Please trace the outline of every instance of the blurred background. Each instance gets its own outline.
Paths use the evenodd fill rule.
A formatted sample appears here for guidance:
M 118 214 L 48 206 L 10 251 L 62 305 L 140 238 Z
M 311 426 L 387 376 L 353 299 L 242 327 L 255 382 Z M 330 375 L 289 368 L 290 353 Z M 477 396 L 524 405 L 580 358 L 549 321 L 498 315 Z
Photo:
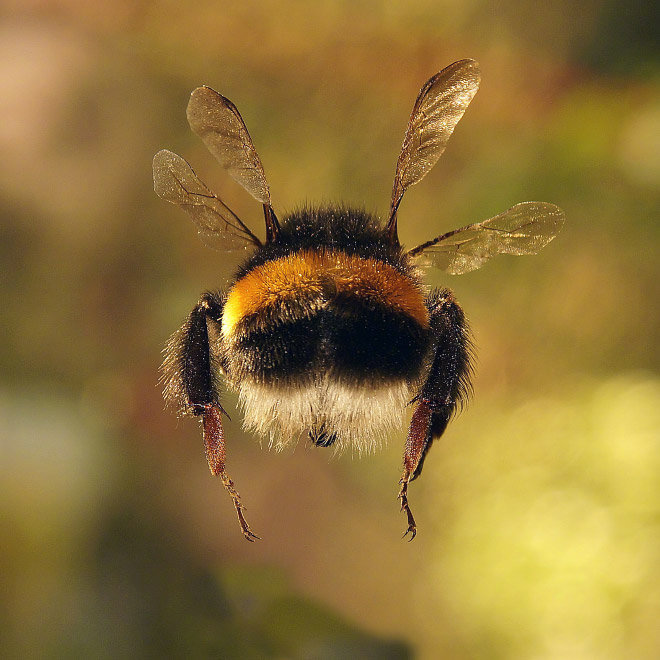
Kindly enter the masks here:
M 660 348 L 659 301 L 660 96 L 657 4 L 640 0 L 536 3 L 514 0 L 320 1 L 270 0 L 231 2 L 3 0 L 0 10 L 0 245 L 2 287 L 0 413 L 0 653 L 3 657 L 444 658 L 609 660 L 660 656 Z M 411 246 L 452 228 L 489 217 L 522 200 L 550 200 L 565 209 L 568 221 L 560 236 L 536 257 L 499 257 L 479 271 L 457 278 L 431 272 L 430 284 L 452 287 L 470 319 L 478 352 L 474 399 L 435 446 L 409 496 L 420 530 L 413 544 L 400 540 L 406 523 L 396 501 L 405 428 L 377 455 L 360 458 L 307 447 L 275 454 L 241 432 L 235 397 L 226 396 L 229 471 L 242 494 L 250 524 L 264 540 L 249 545 L 240 534 L 230 500 L 206 466 L 198 423 L 165 412 L 157 381 L 161 347 L 205 290 L 222 287 L 236 260 L 203 247 L 189 218 L 153 194 L 150 159 L 160 147 L 175 150 L 254 229 L 263 227 L 260 206 L 225 174 L 186 125 L 185 110 L 190 90 L 206 83 L 232 99 L 241 111 L 263 161 L 279 215 L 302 203 L 339 200 L 385 215 L 405 124 L 420 86 L 438 69 L 469 56 L 482 65 L 482 86 L 434 171 L 408 193 L 400 211 L 401 241 Z

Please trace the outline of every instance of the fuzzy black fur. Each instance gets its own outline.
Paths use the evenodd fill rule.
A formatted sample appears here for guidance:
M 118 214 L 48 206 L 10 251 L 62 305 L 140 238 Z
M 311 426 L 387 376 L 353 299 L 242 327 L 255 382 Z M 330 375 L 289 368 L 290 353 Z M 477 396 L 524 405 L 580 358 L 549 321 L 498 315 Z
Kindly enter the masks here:
M 389 241 L 379 219 L 364 210 L 329 205 L 321 208 L 302 208 L 289 214 L 282 219 L 280 228 L 276 241 L 264 245 L 255 251 L 237 271 L 235 280 L 239 279 L 255 268 L 271 260 L 278 259 L 302 250 L 324 248 L 341 251 L 347 254 L 381 260 L 405 274 L 411 270 L 399 246 L 393 246 Z
M 430 333 L 409 316 L 380 306 L 367 305 L 356 295 L 332 301 L 330 306 L 298 319 L 286 314 L 279 315 L 275 322 L 267 327 L 256 313 L 254 319 L 245 319 L 235 344 L 240 356 L 231 361 L 232 377 L 238 380 L 248 378 L 264 383 L 280 384 L 306 382 L 328 372 L 343 381 L 377 386 L 392 380 L 415 379 L 420 375 L 429 346 Z
M 164 395 L 167 402 L 175 407 L 183 414 L 187 413 L 195 415 L 201 414 L 205 406 L 211 404 L 219 405 L 219 396 L 216 382 L 219 365 L 216 357 L 210 349 L 208 322 L 214 323 L 218 329 L 222 319 L 222 310 L 225 298 L 220 294 L 204 293 L 180 329 L 171 336 L 164 350 L 165 359 L 161 367 L 161 379 L 164 384 Z
M 425 458 L 434 440 L 442 435 L 455 411 L 462 406 L 472 393 L 471 377 L 472 371 L 473 349 L 468 325 L 462 309 L 455 300 L 449 289 L 433 290 L 426 302 L 430 315 L 430 322 L 433 339 L 433 359 L 427 379 L 416 398 L 425 401 L 432 410 L 430 425 L 421 458 L 413 475 L 413 479 L 421 474 Z

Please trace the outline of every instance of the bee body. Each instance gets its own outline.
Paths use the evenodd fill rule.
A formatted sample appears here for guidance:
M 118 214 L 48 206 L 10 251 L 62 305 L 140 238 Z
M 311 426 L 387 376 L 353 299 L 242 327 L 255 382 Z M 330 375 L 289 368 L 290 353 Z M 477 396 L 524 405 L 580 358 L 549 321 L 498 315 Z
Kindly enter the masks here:
M 354 446 L 363 451 L 378 445 L 383 435 L 398 426 L 427 365 L 431 342 L 428 312 L 419 273 L 400 248 L 390 247 L 376 219 L 361 211 L 330 207 L 300 211 L 283 220 L 275 246 L 255 253 L 241 269 L 224 302 L 221 325 L 223 365 L 228 384 L 238 391 L 244 414 L 244 424 L 251 430 L 269 437 L 278 448 L 307 435 L 316 445 Z
M 442 234 L 406 252 L 399 243 L 397 228 L 399 206 L 407 189 L 422 180 L 442 154 L 455 127 L 478 89 L 481 74 L 475 60 L 460 60 L 428 79 L 415 101 L 397 163 L 389 211 L 385 222 L 363 211 L 336 206 L 303 209 L 277 220 L 264 170 L 242 118 L 233 103 L 207 86 L 194 89 L 186 112 L 190 125 L 229 174 L 263 205 L 266 235 L 263 242 L 199 179 L 185 159 L 165 149 L 154 155 L 154 191 L 192 216 L 203 242 L 218 249 L 253 248 L 223 293 L 205 293 L 167 345 L 162 370 L 165 399 L 184 414 L 201 417 L 207 460 L 213 475 L 219 476 L 233 501 L 245 539 L 256 540 L 244 517 L 240 497 L 225 470 L 226 452 L 220 399 L 223 385 L 236 391 L 244 416 L 244 427 L 266 438 L 277 448 L 307 437 L 314 446 L 373 450 L 389 432 L 400 428 L 406 409 L 413 408 L 405 446 L 399 498 L 408 522 L 407 532 L 414 538 L 417 529 L 407 498 L 408 484 L 420 474 L 429 449 L 470 394 L 471 344 L 464 313 L 448 289 L 429 291 L 423 286 L 419 259 L 455 275 L 474 270 L 497 254 L 534 254 L 555 237 L 565 219 L 562 211 L 551 203 L 523 202 L 492 218 Z

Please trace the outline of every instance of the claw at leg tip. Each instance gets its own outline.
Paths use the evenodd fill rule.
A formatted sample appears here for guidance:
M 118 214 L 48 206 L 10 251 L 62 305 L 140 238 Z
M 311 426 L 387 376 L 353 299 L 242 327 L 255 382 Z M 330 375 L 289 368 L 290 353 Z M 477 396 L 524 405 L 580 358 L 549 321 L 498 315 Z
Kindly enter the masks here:
M 410 539 L 409 537 L 408 542 L 411 542 L 416 536 L 417 532 L 416 527 L 415 527 L 410 526 L 404 533 L 401 539 L 406 538 L 407 534 L 411 534 Z

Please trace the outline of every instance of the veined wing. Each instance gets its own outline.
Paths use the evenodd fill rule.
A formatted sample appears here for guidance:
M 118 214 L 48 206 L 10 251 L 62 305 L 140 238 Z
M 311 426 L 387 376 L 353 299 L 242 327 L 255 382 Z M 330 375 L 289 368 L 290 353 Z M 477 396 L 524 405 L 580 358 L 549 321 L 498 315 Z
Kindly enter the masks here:
M 234 179 L 262 204 L 271 206 L 270 192 L 262 164 L 240 113 L 231 101 L 209 87 L 203 86 L 192 91 L 187 110 L 187 118 L 192 129 L 202 140 L 212 154 Z
M 262 245 L 259 240 L 229 208 L 217 196 L 213 194 L 197 176 L 186 160 L 169 150 L 161 150 L 154 156 L 153 163 L 154 191 L 163 199 L 179 206 L 189 214 L 197 227 L 201 240 L 209 247 L 227 250 L 243 247 L 248 243 Z
M 408 252 L 409 257 L 417 257 L 424 256 L 430 264 L 452 274 L 463 274 L 479 268 L 487 261 L 498 254 L 511 254 L 516 255 L 535 254 L 551 241 L 563 226 L 565 215 L 561 209 L 553 204 L 544 202 L 523 202 L 490 219 L 446 233 L 416 247 Z
M 419 182 L 436 163 L 444 151 L 452 133 L 478 89 L 480 81 L 480 70 L 477 61 L 465 58 L 450 65 L 428 80 L 419 93 L 410 116 L 397 166 L 391 200 L 390 223 L 394 221 L 398 207 L 404 194 L 408 187 Z

